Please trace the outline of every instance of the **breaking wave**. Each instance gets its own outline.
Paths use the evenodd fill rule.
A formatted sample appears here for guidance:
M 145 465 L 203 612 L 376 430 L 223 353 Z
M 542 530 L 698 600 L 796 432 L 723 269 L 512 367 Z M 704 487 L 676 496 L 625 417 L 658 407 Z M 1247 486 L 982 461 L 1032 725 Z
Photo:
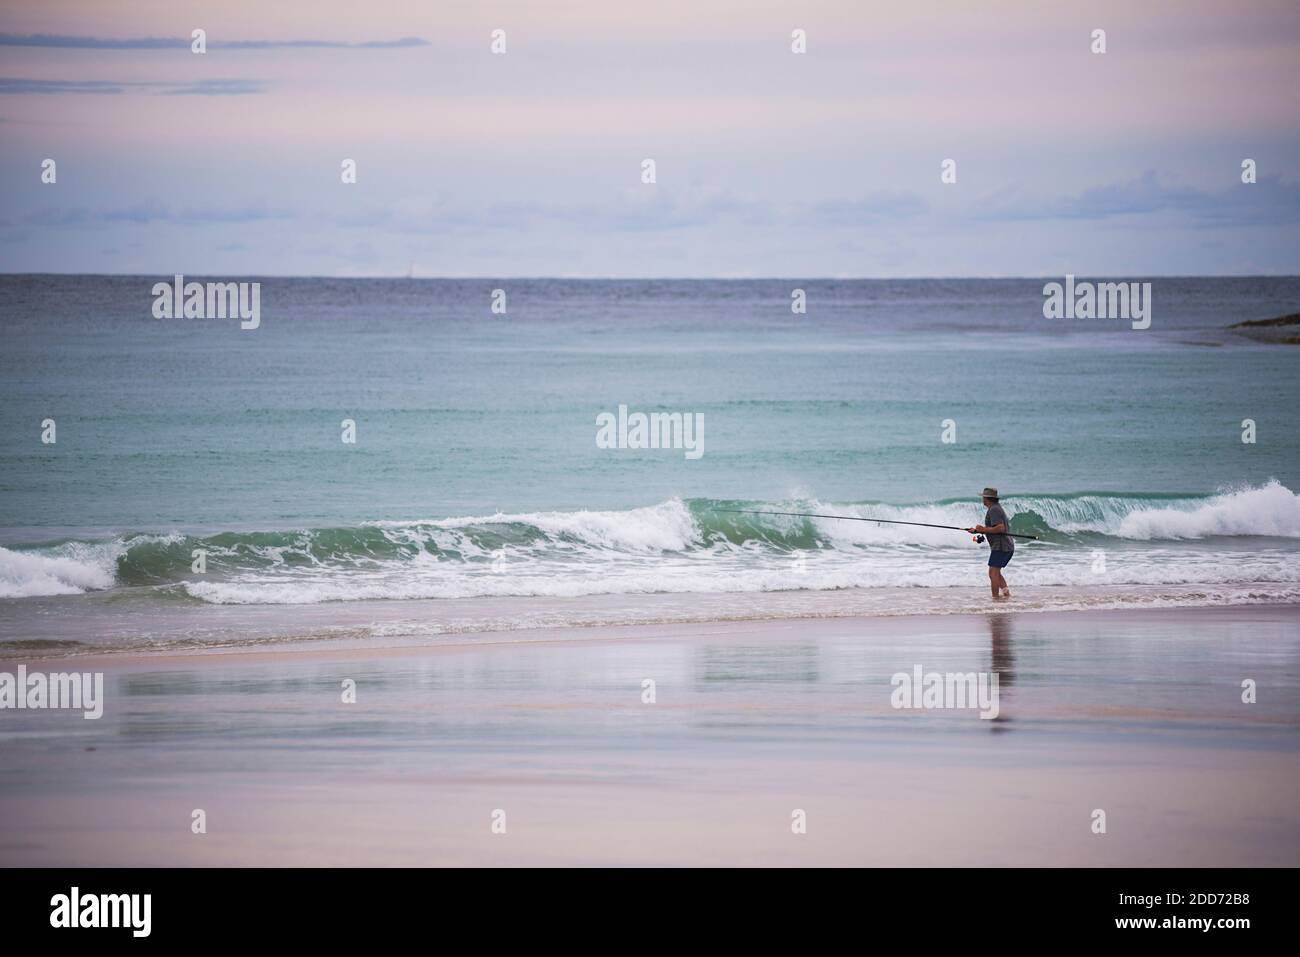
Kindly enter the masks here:
M 310 604 L 329 601 L 496 596 L 741 592 L 968 584 L 980 550 L 961 531 L 864 522 L 736 513 L 727 509 L 827 512 L 847 516 L 962 526 L 982 520 L 982 508 L 967 499 L 900 505 L 789 500 L 778 502 L 673 499 L 653 506 L 617 511 L 536 512 L 281 531 L 230 531 L 211 535 L 127 534 L 107 539 L 0 548 L 0 598 L 72 595 L 121 587 L 150 588 L 163 597 L 222 604 Z M 1021 545 L 1014 568 L 1018 580 L 1032 585 L 1096 583 L 1094 557 L 1098 549 L 1110 556 L 1105 580 L 1113 584 L 1299 582 L 1300 497 L 1275 481 L 1258 487 L 1226 490 L 1214 495 L 1164 495 L 1102 492 L 1005 498 L 1014 531 L 1041 538 Z M 195 551 L 205 552 L 206 572 L 198 575 L 191 568 Z

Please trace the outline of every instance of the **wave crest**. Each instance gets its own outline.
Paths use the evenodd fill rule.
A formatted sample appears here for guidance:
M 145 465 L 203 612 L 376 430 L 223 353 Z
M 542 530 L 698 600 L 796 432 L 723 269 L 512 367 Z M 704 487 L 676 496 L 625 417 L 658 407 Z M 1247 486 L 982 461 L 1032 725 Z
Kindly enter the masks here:
M 969 500 L 893 505 L 877 503 L 839 504 L 808 499 L 768 502 L 672 499 L 657 505 L 621 511 L 534 512 L 279 531 L 224 532 L 208 536 L 133 534 L 107 540 L 0 548 L 0 598 L 71 595 L 123 585 L 155 588 L 161 594 L 213 603 L 289 604 L 384 598 L 457 598 L 461 597 L 816 590 L 902 585 L 936 587 L 967 581 L 978 550 L 963 533 L 943 529 L 734 512 L 727 510 L 808 511 L 961 527 L 982 519 L 982 508 Z M 1221 548 L 1173 543 L 1217 537 L 1268 539 L 1300 539 L 1300 497 L 1274 480 L 1264 485 L 1203 496 L 1097 493 L 1011 497 L 1004 500 L 1015 531 L 1043 538 L 1027 546 L 1048 561 L 1018 561 L 1019 580 L 1042 584 L 1086 583 L 1089 552 L 1099 547 L 1123 551 L 1123 560 L 1113 563 L 1110 580 L 1133 582 L 1292 582 L 1300 578 L 1293 545 L 1275 541 L 1237 542 L 1232 563 L 1221 562 Z M 207 574 L 190 571 L 194 549 L 206 552 Z

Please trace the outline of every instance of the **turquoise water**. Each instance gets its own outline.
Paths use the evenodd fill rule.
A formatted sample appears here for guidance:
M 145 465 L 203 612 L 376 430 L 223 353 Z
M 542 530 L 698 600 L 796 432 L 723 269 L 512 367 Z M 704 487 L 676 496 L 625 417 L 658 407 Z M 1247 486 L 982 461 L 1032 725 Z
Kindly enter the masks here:
M 1098 582 L 1093 553 L 1107 553 L 1105 582 L 1190 589 L 1196 601 L 1214 600 L 1214 586 L 1242 587 L 1261 600 L 1293 598 L 1298 583 L 1300 347 L 1250 340 L 1227 325 L 1297 311 L 1300 279 L 1154 279 L 1152 328 L 1135 332 L 1122 320 L 1044 320 L 1042 280 L 859 281 L 261 280 L 261 328 L 241 331 L 237 320 L 153 319 L 151 286 L 163 277 L 0 277 L 4 348 L 0 364 L 0 593 L 6 627 L 25 634 L 23 601 L 49 606 L 94 594 L 208 605 L 660 593 L 749 593 L 978 584 L 983 568 L 968 535 L 940 530 L 724 515 L 716 507 L 784 507 L 967 525 L 983 517 L 975 494 L 987 483 L 1002 488 L 1016 528 L 1044 536 L 1021 550 L 1012 566 L 1024 584 L 1079 589 Z M 597 415 L 619 409 L 703 415 L 703 450 L 598 448 Z M 807 289 L 808 314 L 790 312 L 791 289 Z M 489 310 L 495 288 L 507 291 L 506 315 Z M 1256 421 L 1257 443 L 1242 444 L 1242 419 Z M 342 419 L 356 421 L 356 444 L 340 441 Z M 189 568 L 195 548 L 209 554 L 203 576 Z M 40 442 L 44 419 L 56 420 L 57 442 Z M 945 419 L 955 422 L 956 442 L 941 442 Z

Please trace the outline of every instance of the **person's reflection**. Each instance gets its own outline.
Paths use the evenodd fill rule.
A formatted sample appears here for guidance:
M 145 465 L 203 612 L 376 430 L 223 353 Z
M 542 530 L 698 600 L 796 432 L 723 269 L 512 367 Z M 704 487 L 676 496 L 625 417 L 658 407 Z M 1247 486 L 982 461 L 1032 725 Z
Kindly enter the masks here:
M 990 631 L 991 655 L 991 671 L 999 676 L 999 707 L 998 716 L 989 720 L 990 729 L 996 731 L 1009 731 L 1008 694 L 1015 681 L 1012 616 L 1004 613 L 995 613 L 988 616 Z

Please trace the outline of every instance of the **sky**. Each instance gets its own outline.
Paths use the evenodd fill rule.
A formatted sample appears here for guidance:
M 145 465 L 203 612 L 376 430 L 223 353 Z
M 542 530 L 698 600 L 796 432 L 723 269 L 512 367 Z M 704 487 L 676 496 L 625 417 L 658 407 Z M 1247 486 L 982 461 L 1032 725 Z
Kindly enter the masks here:
M 872 0 L 615 0 L 283 2 L 260 0 L 1 0 L 0 40 L 0 271 L 169 275 L 791 277 L 1252 275 L 1300 273 L 1300 7 L 1294 0 L 879 2 Z M 192 30 L 206 31 L 207 52 L 191 52 Z M 1242 160 L 1255 160 L 1257 182 L 1242 183 Z M 807 53 L 791 52 L 793 30 L 805 30 Z M 956 161 L 956 183 L 941 182 L 941 163 Z M 356 183 L 341 182 L 345 159 L 356 161 Z M 56 183 L 41 182 L 44 160 L 55 160 Z M 505 54 L 492 53 L 493 30 L 505 31 Z M 654 159 L 656 182 L 642 183 L 643 160 Z M 1092 53 L 1095 29 L 1105 30 L 1106 53 Z

